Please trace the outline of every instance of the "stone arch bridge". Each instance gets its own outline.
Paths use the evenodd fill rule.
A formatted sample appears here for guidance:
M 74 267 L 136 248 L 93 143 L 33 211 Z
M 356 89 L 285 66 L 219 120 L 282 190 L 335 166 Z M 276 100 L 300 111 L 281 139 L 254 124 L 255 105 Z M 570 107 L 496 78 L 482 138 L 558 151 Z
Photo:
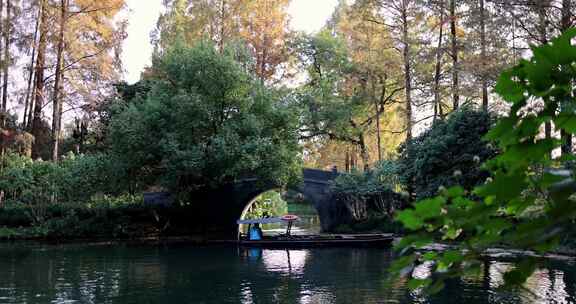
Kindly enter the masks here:
M 275 187 L 266 186 L 259 184 L 257 179 L 243 179 L 232 185 L 227 186 L 212 195 L 210 204 L 216 212 L 211 218 L 218 218 L 219 223 L 215 226 L 224 228 L 223 235 L 236 237 L 238 229 L 236 222 L 241 216 L 243 212 L 254 200 L 259 195 L 267 191 L 275 189 Z M 340 174 L 336 172 L 313 169 L 303 169 L 303 175 L 302 182 L 297 186 L 287 188 L 302 193 L 306 201 L 310 202 L 315 208 L 319 215 L 322 229 L 328 229 L 335 224 L 335 215 L 330 203 L 333 197 L 331 190 L 332 181 Z
M 238 231 L 238 226 L 236 222 L 241 216 L 244 210 L 253 202 L 256 197 L 265 192 L 278 188 L 264 185 L 254 178 L 247 178 L 232 184 L 224 186 L 219 189 L 198 195 L 195 202 L 188 209 L 180 211 L 188 214 L 179 214 L 179 227 L 184 225 L 190 227 L 190 233 L 203 235 L 205 239 L 236 239 Z M 318 213 L 323 231 L 334 227 L 344 215 L 345 210 L 338 208 L 333 203 L 333 194 L 331 190 L 331 183 L 340 174 L 335 171 L 326 171 L 314 169 L 303 169 L 303 177 L 300 185 L 287 188 L 303 194 L 305 200 L 311 203 Z M 145 194 L 145 201 L 150 204 L 165 204 L 166 200 L 156 194 Z M 182 224 L 182 217 L 186 222 Z

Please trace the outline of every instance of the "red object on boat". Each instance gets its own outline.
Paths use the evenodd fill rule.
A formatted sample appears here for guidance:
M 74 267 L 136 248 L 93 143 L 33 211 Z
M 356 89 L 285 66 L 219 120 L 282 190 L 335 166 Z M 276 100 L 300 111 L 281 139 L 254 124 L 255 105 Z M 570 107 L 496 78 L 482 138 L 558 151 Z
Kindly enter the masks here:
M 299 219 L 299 217 L 295 215 L 288 214 L 281 217 L 281 219 L 285 221 L 294 221 Z

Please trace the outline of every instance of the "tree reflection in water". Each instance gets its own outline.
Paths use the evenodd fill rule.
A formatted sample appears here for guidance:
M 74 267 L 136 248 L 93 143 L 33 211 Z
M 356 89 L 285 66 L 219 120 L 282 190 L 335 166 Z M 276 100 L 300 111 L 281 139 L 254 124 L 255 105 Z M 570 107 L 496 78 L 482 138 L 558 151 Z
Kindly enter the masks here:
M 498 290 L 502 283 L 502 274 L 510 265 L 510 259 L 487 261 L 481 273 L 451 280 L 440 294 L 429 297 L 417 291 L 413 292 L 406 290 L 405 281 L 397 281 L 389 285 L 387 269 L 394 255 L 389 251 L 377 249 L 247 250 L 232 247 L 218 247 L 202 248 L 190 246 L 134 247 L 125 246 L 105 247 L 78 246 L 37 247 L 0 245 L 0 303 L 136 303 L 391 303 L 573 303 L 576 292 L 576 266 L 572 261 L 544 260 L 540 268 L 527 282 L 524 290 L 508 291 Z M 430 273 L 423 267 L 413 271 L 424 277 Z

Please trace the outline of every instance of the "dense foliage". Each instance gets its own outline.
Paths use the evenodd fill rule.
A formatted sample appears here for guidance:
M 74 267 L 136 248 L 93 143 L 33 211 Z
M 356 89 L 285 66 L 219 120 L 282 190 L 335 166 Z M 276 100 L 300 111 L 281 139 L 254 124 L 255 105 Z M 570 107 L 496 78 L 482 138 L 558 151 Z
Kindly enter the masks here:
M 282 95 L 265 87 L 242 68 L 241 64 L 235 61 L 233 51 L 227 51 L 220 55 L 211 43 L 200 43 L 193 47 L 175 46 L 155 61 L 150 82 L 150 90 L 141 101 L 127 104 L 120 114 L 115 116 L 110 124 L 110 138 L 113 152 L 125 164 L 131 178 L 153 177 L 150 182 L 159 181 L 171 189 L 178 191 L 192 191 L 219 186 L 243 177 L 257 177 L 263 182 L 278 186 L 288 183 L 297 176 L 299 164 L 299 149 L 297 131 L 297 121 L 288 108 L 282 105 Z
M 150 231 L 142 229 L 143 226 L 154 227 L 154 219 L 150 213 L 152 209 L 142 205 L 142 196 L 127 196 L 111 197 L 104 196 L 82 203 L 63 203 L 33 206 L 26 204 L 13 202 L 0 209 L 0 240 L 43 239 L 98 239 L 129 238 L 150 236 Z M 41 218 L 35 217 L 41 214 Z
M 396 81 L 387 75 L 385 71 L 386 67 L 373 65 L 369 67 L 354 63 L 354 50 L 349 49 L 344 38 L 333 35 L 330 30 L 325 30 L 315 35 L 309 36 L 300 36 L 295 42 L 299 63 L 309 76 L 307 82 L 296 91 L 300 114 L 302 139 L 317 143 L 319 139 L 336 142 L 341 146 L 350 148 L 347 154 L 359 154 L 362 161 L 362 167 L 367 170 L 372 163 L 374 158 L 371 154 L 370 148 L 371 144 L 370 139 L 376 124 L 379 129 L 382 118 L 388 110 L 398 103 L 397 98 L 402 89 L 395 87 Z M 379 78 L 379 83 L 369 88 L 365 82 L 371 78 Z M 383 154 L 381 144 L 376 150 L 377 158 L 381 160 Z M 356 167 L 356 162 L 347 160 L 346 169 L 350 167 Z M 382 142 L 385 136 L 377 134 L 378 140 Z M 393 115 L 387 115 L 387 119 L 392 120 Z
M 440 187 L 448 187 L 458 184 L 467 189 L 471 189 L 475 186 L 485 181 L 488 176 L 487 172 L 480 168 L 481 163 L 495 155 L 495 149 L 483 139 L 493 123 L 488 113 L 467 108 L 463 108 L 453 113 L 444 121 L 436 121 L 433 126 L 422 134 L 408 141 L 401 146 L 398 164 L 398 170 L 400 179 L 412 196 L 419 199 L 435 196 Z
M 288 204 L 283 198 L 281 193 L 276 191 L 268 191 L 256 197 L 244 216 L 245 219 L 258 219 L 268 217 L 278 217 L 284 215 L 288 213 Z
M 335 196 L 335 203 L 346 208 L 351 216 L 353 222 L 357 222 L 366 220 L 370 217 L 377 216 L 382 220 L 387 220 L 391 223 L 394 213 L 398 210 L 404 208 L 406 201 L 404 197 L 400 194 L 401 186 L 398 177 L 398 166 L 395 162 L 389 161 L 382 161 L 374 169 L 364 172 L 354 172 L 350 174 L 340 175 L 334 182 L 332 186 L 332 190 Z
M 15 154 L 8 154 L 3 157 L 0 166 L 0 190 L 4 192 L 4 201 L 27 204 L 33 206 L 69 202 L 86 201 L 96 194 L 120 194 L 127 188 L 126 184 L 128 180 L 123 178 L 121 166 L 109 155 L 100 154 L 75 156 L 71 154 L 59 163 L 48 162 L 39 160 L 34 161 L 29 158 Z
M 409 276 L 416 265 L 427 263 L 432 277 L 411 280 L 411 287 L 427 287 L 430 292 L 439 290 L 447 278 L 480 271 L 482 256 L 487 248 L 505 245 L 545 253 L 555 248 L 565 234 L 572 232 L 576 215 L 574 196 L 576 189 L 573 178 L 561 170 L 563 162 L 574 157 L 568 156 L 553 160 L 552 152 L 563 144 L 559 139 L 542 137 L 543 124 L 551 122 L 559 129 L 571 135 L 576 134 L 576 117 L 574 96 L 576 75 L 576 47 L 572 42 L 576 36 L 576 29 L 572 29 L 545 46 L 531 48 L 534 56 L 529 60 L 524 60 L 517 66 L 503 73 L 495 89 L 511 106 L 508 116 L 501 119 L 485 138 L 497 143 L 501 153 L 485 163 L 484 167 L 491 172 L 491 180 L 475 189 L 472 193 L 480 199 L 474 201 L 469 199 L 469 192 L 459 186 L 448 189 L 436 197 L 418 202 L 414 208 L 403 211 L 397 217 L 413 233 L 402 240 L 398 247 L 406 255 L 398 260 L 395 265 L 396 272 Z M 504 274 L 507 285 L 520 285 L 532 274 L 536 266 L 536 260 L 528 258 Z M 437 235 L 446 241 L 456 241 L 454 249 L 439 253 L 431 252 L 421 255 L 413 252 L 434 241 Z

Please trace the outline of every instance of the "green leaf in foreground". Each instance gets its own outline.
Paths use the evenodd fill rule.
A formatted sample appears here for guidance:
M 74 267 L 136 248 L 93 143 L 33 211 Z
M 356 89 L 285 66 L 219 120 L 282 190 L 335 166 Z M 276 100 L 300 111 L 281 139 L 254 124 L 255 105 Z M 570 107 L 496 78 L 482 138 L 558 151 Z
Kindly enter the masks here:
M 573 231 L 573 226 L 576 221 L 576 181 L 570 178 L 553 176 L 548 170 L 573 171 L 572 156 L 552 159 L 553 151 L 563 143 L 559 140 L 542 138 L 544 123 L 551 121 L 569 134 L 576 133 L 576 100 L 571 96 L 576 90 L 576 48 L 572 40 L 576 35 L 576 28 L 545 45 L 533 49 L 534 57 L 501 74 L 495 90 L 502 98 L 510 103 L 510 112 L 484 137 L 498 144 L 501 153 L 483 165 L 492 177 L 486 183 L 470 192 L 457 188 L 452 188 L 438 196 L 417 202 L 412 209 L 401 212 L 396 218 L 410 230 L 418 230 L 412 235 L 408 235 L 400 242 L 404 261 L 410 260 L 413 267 L 432 264 L 430 277 L 419 277 L 408 285 L 417 289 L 426 286 L 425 291 L 431 293 L 439 291 L 444 285 L 446 279 L 477 272 L 487 248 L 509 247 L 546 253 L 555 248 L 566 231 Z M 504 274 L 505 287 L 521 286 L 534 272 L 537 266 L 534 259 L 524 259 L 510 271 Z M 422 244 L 438 241 L 442 238 L 453 241 L 449 250 L 433 253 L 422 252 Z M 525 114 L 526 101 L 539 99 L 544 101 L 543 110 Z

